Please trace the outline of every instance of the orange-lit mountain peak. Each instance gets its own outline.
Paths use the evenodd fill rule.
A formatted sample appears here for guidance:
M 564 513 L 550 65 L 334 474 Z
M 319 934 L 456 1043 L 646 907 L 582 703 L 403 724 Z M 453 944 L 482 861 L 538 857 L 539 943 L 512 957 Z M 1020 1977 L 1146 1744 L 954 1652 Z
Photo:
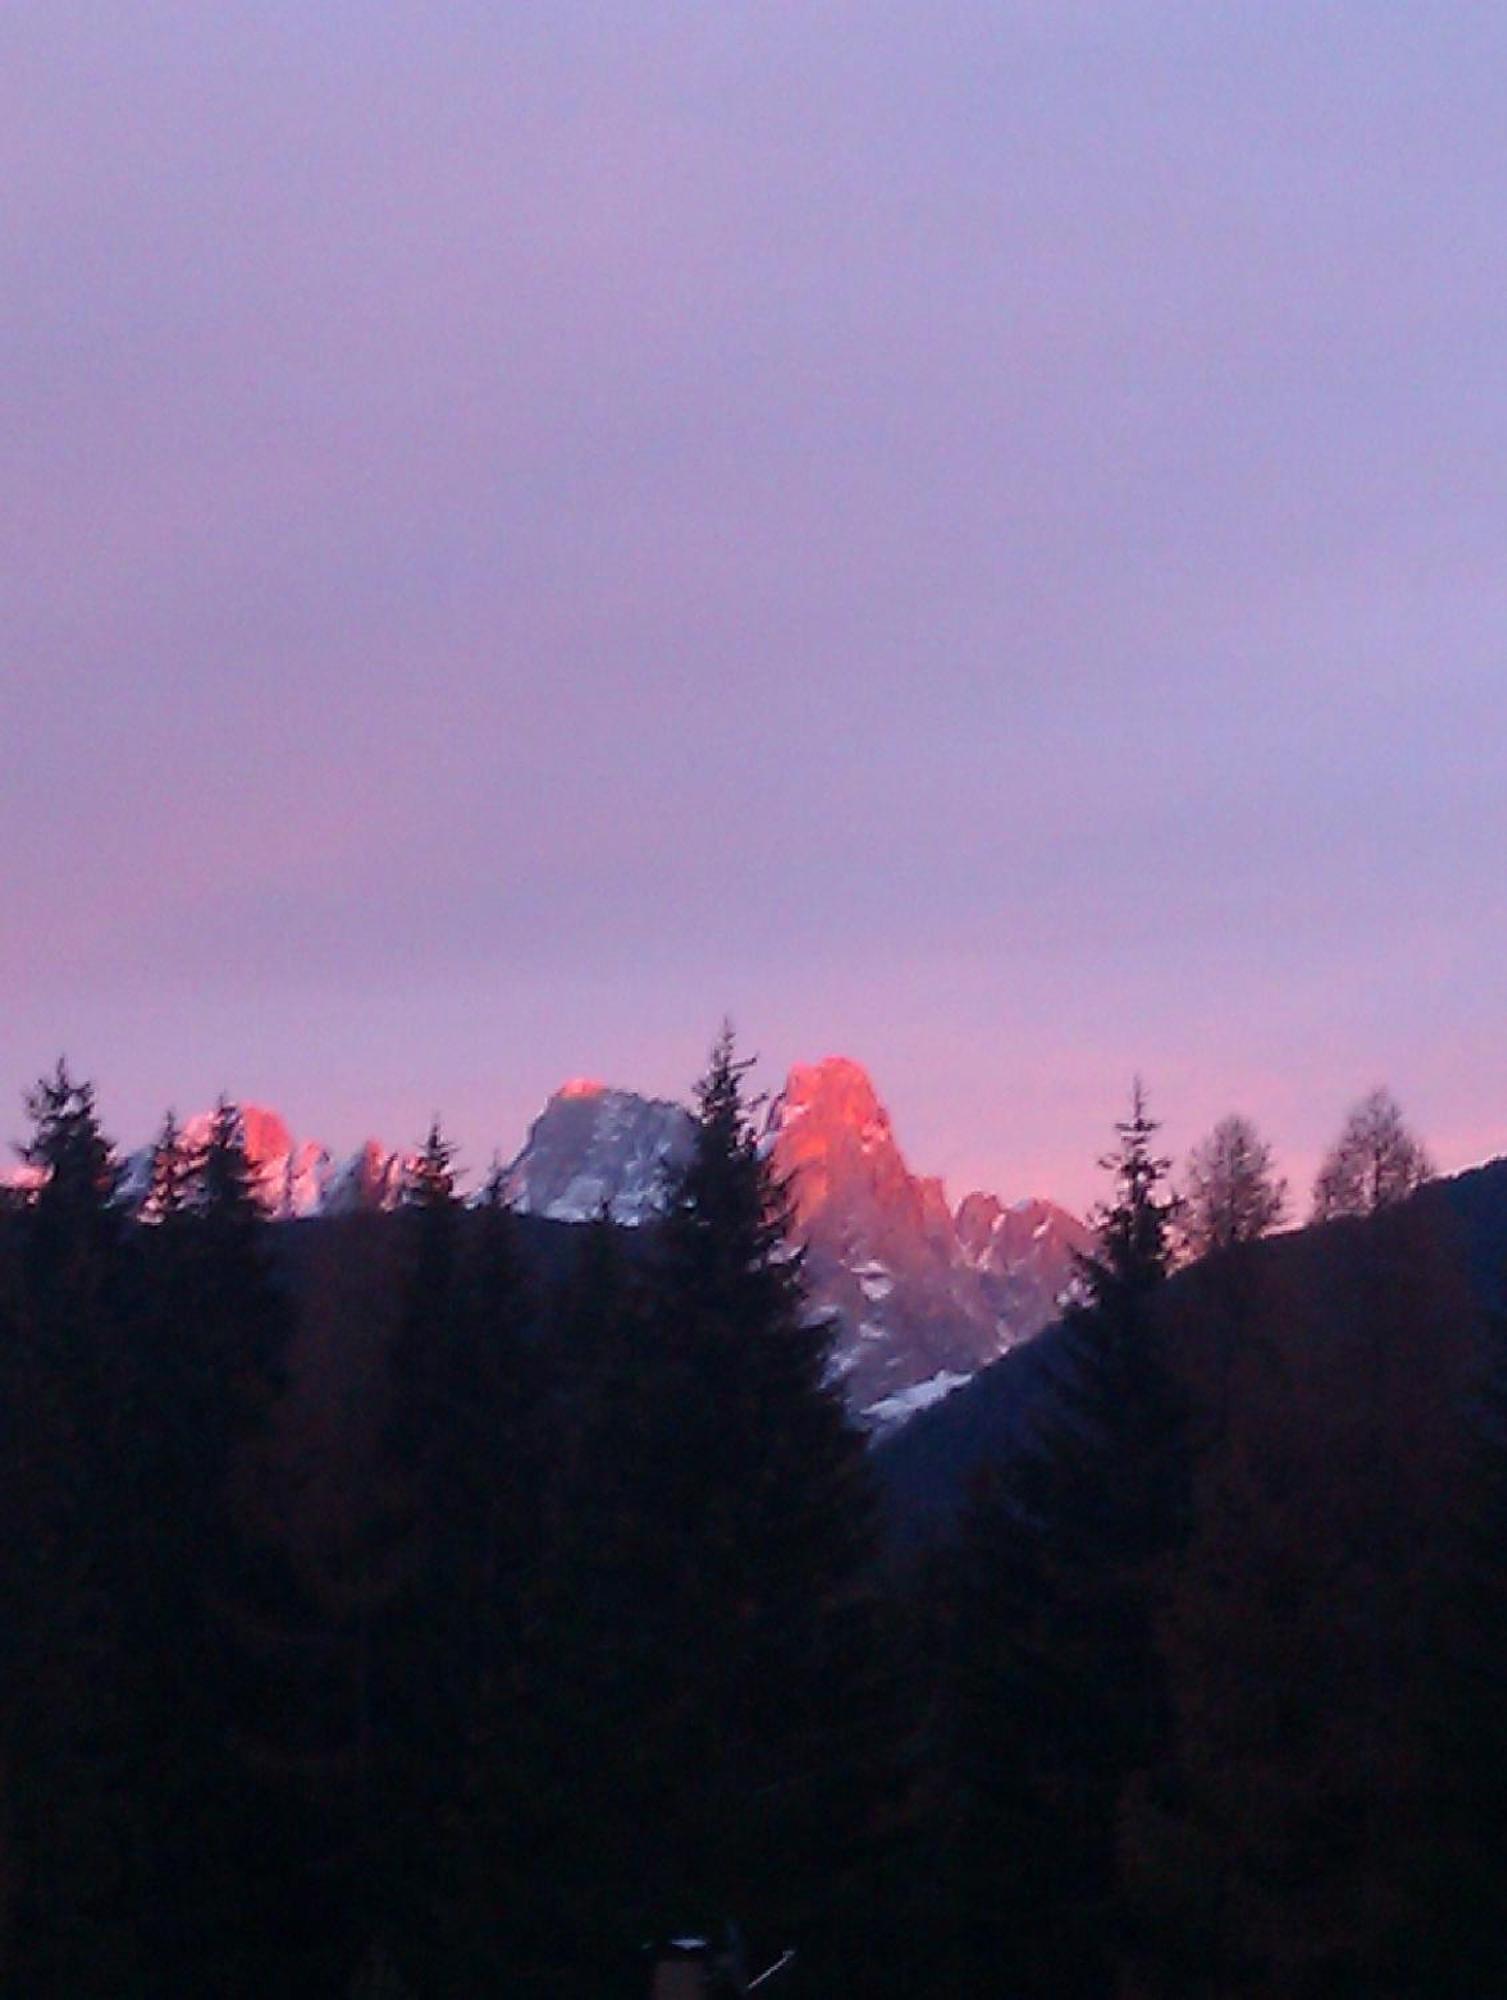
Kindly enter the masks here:
M 292 1136 L 286 1123 L 279 1114 L 265 1107 L 249 1103 L 237 1103 L 235 1107 L 240 1119 L 242 1141 L 247 1160 L 255 1172 L 288 1155 L 293 1147 Z M 208 1140 L 213 1126 L 215 1113 L 203 1112 L 186 1121 L 183 1136 L 190 1146 L 202 1145 Z
M 797 1065 L 791 1069 L 782 1096 L 784 1114 L 787 1122 L 798 1112 L 817 1109 L 839 1125 L 860 1128 L 872 1125 L 888 1130 L 889 1120 L 865 1068 L 850 1057 L 833 1055 L 809 1065 Z
M 796 1211 L 803 1226 L 812 1226 L 836 1204 L 846 1210 L 859 1186 L 865 1190 L 863 1201 L 888 1205 L 908 1178 L 893 1137 L 890 1120 L 864 1067 L 850 1058 L 832 1055 L 815 1064 L 794 1066 L 772 1111 L 773 1157 L 778 1173 L 789 1180 Z
M 288 1126 L 279 1114 L 262 1106 L 248 1104 L 240 1107 L 245 1150 L 249 1160 L 257 1164 L 281 1158 L 292 1150 L 293 1140 Z
M 578 1076 L 566 1080 L 554 1093 L 555 1098 L 564 1100 L 596 1098 L 605 1094 L 606 1086 L 601 1080 L 584 1076 Z

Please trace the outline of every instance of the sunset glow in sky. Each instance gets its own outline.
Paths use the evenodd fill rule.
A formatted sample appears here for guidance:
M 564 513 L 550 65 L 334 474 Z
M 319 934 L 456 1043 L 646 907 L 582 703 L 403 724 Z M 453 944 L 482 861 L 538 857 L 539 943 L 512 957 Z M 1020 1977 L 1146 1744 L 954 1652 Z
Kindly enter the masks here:
M 477 1170 L 571 1073 L 681 1095 L 727 1011 L 775 1084 L 788 1063 L 843 1050 L 869 1065 L 913 1165 L 967 1186 L 1091 1199 L 1095 1158 L 1139 1068 L 1176 1151 L 1235 1107 L 1254 1115 L 1301 1187 L 1353 1098 L 1386 1081 L 1447 1168 L 1507 1147 L 1507 11 L 1421 0 L 1188 0 L 781 0 L 144 4 L 14 0 L 0 12 L 0 1091 L 0 1140 L 20 1135 L 23 1086 L 65 1048 L 127 1141 L 229 1089 L 338 1147 L 413 1140 L 438 1108 Z

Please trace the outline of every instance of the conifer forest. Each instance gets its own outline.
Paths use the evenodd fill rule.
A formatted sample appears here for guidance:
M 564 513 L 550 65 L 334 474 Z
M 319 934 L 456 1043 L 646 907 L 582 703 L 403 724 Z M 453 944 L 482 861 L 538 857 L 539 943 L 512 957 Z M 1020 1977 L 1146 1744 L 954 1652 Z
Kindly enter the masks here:
M 951 1505 L 927 1513 L 905 1435 L 874 1449 L 845 1412 L 730 1037 L 700 1079 L 694 1147 L 652 1228 L 550 1225 L 511 1213 L 497 1176 L 466 1202 L 439 1123 L 410 1160 L 398 1210 L 273 1225 L 253 1192 L 236 1106 L 223 1102 L 200 1140 L 164 1122 L 143 1202 L 127 1215 L 92 1087 L 61 1066 L 28 1094 L 30 1176 L 0 1214 L 0 1984 L 29 2000 L 647 1995 L 656 1940 L 707 1939 L 709 1987 L 832 1997 L 1490 1995 L 1507 1984 L 1507 1350 L 1499 1307 L 1507 1196 L 1492 1168 L 1452 1185 L 1422 1179 L 1274 1237 L 1279 1201 L 1220 1207 L 1251 1156 L 1251 1135 L 1222 1129 L 1174 1192 L 1141 1089 L 1113 1133 L 1094 1242 L 1063 1320 L 1042 1337 L 1026 1421 L 992 1429 L 986 1404 L 953 1423 Z

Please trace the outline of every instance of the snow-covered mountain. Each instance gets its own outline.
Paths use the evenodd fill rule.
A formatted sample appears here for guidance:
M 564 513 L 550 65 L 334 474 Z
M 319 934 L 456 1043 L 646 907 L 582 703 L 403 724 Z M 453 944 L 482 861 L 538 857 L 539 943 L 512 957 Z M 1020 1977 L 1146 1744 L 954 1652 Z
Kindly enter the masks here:
M 815 1308 L 834 1319 L 833 1367 L 855 1410 L 880 1429 L 926 1407 L 1054 1318 L 1090 1234 L 1078 1219 L 1050 1202 L 1033 1198 L 1007 1205 L 991 1193 L 969 1192 L 954 1208 L 939 1180 L 911 1173 L 867 1072 L 848 1058 L 795 1067 L 771 1106 L 765 1140 L 774 1170 L 788 1185 Z M 505 1174 L 510 1198 L 520 1212 L 575 1223 L 605 1212 L 624 1225 L 642 1225 L 660 1211 L 667 1174 L 686 1161 L 695 1131 L 690 1113 L 680 1104 L 577 1078 L 552 1094 Z M 297 1140 L 277 1113 L 252 1105 L 242 1107 L 246 1147 L 260 1197 L 270 1216 L 288 1218 L 393 1208 L 409 1157 L 370 1140 L 344 1161 L 316 1142 Z M 121 1198 L 139 1208 L 150 1182 L 150 1147 L 127 1160 Z M 183 1136 L 192 1146 L 208 1137 L 210 1113 L 187 1121 Z
M 911 1174 L 867 1073 L 854 1061 L 836 1057 L 794 1069 L 771 1109 L 766 1143 L 776 1172 L 788 1182 L 815 1305 L 835 1318 L 834 1366 L 855 1408 L 877 1426 L 893 1423 L 934 1401 L 1051 1320 L 1073 1274 L 1072 1252 L 1089 1242 L 1083 1223 L 1049 1202 L 1032 1200 L 1005 1207 L 995 1196 L 974 1192 L 953 1211 L 940 1181 Z M 528 1212 L 574 1222 L 604 1210 L 628 1224 L 649 1220 L 658 1209 L 666 1168 L 685 1159 L 694 1126 L 681 1105 L 577 1081 L 550 1098 L 508 1174 L 515 1205 Z
M 507 1172 L 508 1195 L 516 1210 L 576 1223 L 606 1212 L 621 1223 L 636 1225 L 650 1219 L 660 1208 L 666 1174 L 688 1158 L 694 1129 L 690 1113 L 680 1105 L 577 1078 L 557 1089 L 530 1128 L 523 1148 Z

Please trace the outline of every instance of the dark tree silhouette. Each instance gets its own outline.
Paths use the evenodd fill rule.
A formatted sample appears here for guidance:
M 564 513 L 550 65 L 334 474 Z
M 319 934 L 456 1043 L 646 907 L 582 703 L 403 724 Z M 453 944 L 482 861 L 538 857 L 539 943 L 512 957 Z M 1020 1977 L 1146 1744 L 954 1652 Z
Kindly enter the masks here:
M 154 1150 L 140 1246 L 146 1281 L 141 1350 L 150 1376 L 137 1445 L 151 1530 L 133 1580 L 133 1649 L 144 1686 L 139 1725 L 151 1768 L 139 1928 L 157 1979 L 185 1991 L 211 1966 L 225 1995 L 254 1992 L 271 1910 L 283 1897 L 269 1802 L 247 1756 L 281 1698 L 276 1676 L 268 1680 L 255 1635 L 280 1566 L 267 1496 L 272 1414 L 285 1382 L 294 1312 L 271 1257 L 270 1222 L 256 1191 L 238 1107 L 222 1098 L 200 1142 L 190 1145 L 169 1114 Z
M 7 1522 L 0 1562 L 0 1682 L 13 1887 L 9 1986 L 43 2000 L 141 1992 L 142 1970 L 131 1926 L 138 1821 L 124 1581 L 138 1558 L 140 1515 L 130 1447 L 140 1400 L 134 1370 L 132 1276 L 122 1217 L 113 1200 L 119 1176 L 113 1149 L 100 1127 L 92 1086 L 75 1079 L 63 1061 L 27 1095 L 32 1131 L 21 1155 L 39 1176 L 34 1198 L 11 1225 L 0 1359 L 0 1470 Z
M 1168 1703 L 1157 1635 L 1169 1560 L 1187 1533 L 1189 1468 L 1183 1408 L 1161 1350 L 1153 1306 L 1169 1267 L 1172 1202 L 1139 1081 L 1113 1151 L 1102 1163 L 1114 1176 L 1112 1198 L 1096 1213 L 1097 1245 L 1080 1263 L 1085 1296 L 1061 1328 L 1055 1391 L 1030 1443 L 976 1495 L 964 1523 L 953 1573 L 952 1772 L 957 1805 L 950 1841 L 954 1974 L 968 1989 L 1087 1996 L 1111 1991 L 1124 1928 L 1119 1865 L 1121 1813 L 1136 1791 L 1164 1784 L 1170 1754 Z
M 557 1324 L 585 1378 L 570 1388 L 559 1475 L 552 1485 L 523 1699 L 497 1717 L 491 1747 L 495 1799 L 509 1804 L 513 1909 L 526 1845 L 550 1858 L 534 1870 L 536 1934 L 513 1940 L 512 1977 L 530 1952 L 538 1990 L 590 1994 L 621 1975 L 645 1938 L 737 1919 L 755 1942 L 799 1943 L 816 1966 L 842 1911 L 880 1804 L 886 1729 L 876 1677 L 880 1652 L 872 1577 L 874 1518 L 863 1445 L 826 1378 L 827 1330 L 811 1321 L 785 1200 L 762 1152 L 730 1037 L 722 1037 L 699 1087 L 695 1147 L 668 1193 L 668 1213 L 651 1256 L 635 1267 L 617 1253 L 611 1225 L 598 1221 Z
M 1399 1106 L 1386 1089 L 1377 1088 L 1351 1110 L 1341 1135 L 1325 1157 L 1315 1182 L 1312 1220 L 1322 1222 L 1345 1216 L 1368 1215 L 1404 1200 L 1436 1172 L 1426 1150 L 1407 1128 Z
M 1193 1259 L 1259 1239 L 1281 1224 L 1286 1208 L 1287 1184 L 1276 1173 L 1269 1148 L 1249 1120 L 1237 1114 L 1222 1119 L 1191 1152 L 1184 1172 L 1175 1229 L 1184 1254 Z

